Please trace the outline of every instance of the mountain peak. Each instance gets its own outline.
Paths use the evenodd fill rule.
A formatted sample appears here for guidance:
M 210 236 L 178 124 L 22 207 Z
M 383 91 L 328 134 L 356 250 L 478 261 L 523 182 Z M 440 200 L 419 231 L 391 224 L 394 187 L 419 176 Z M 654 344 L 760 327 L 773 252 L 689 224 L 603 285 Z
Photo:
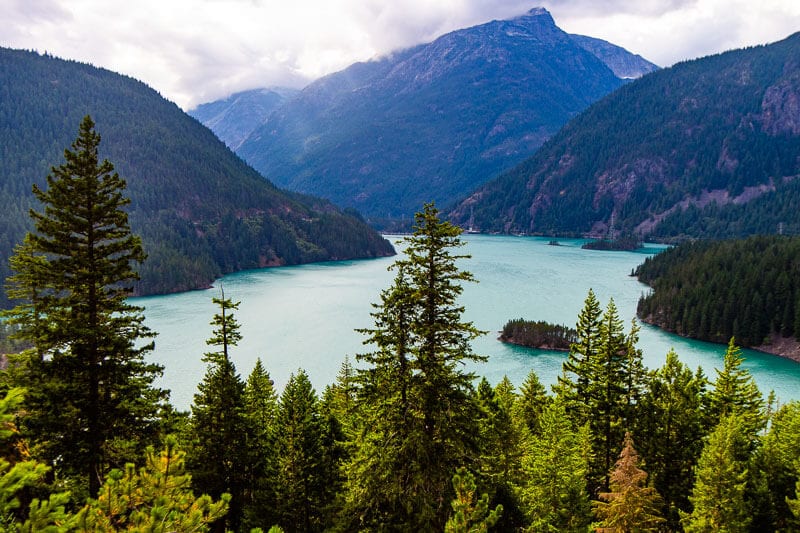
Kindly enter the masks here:
M 523 17 L 530 17 L 547 16 L 552 18 L 548 10 L 543 7 L 534 7 L 527 12 Z

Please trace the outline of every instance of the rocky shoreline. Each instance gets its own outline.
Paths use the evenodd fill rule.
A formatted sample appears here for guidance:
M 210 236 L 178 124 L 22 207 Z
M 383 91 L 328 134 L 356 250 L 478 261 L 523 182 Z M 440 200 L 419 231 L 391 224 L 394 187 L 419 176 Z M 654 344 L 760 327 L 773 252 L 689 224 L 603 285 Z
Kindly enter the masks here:
M 800 363 L 800 343 L 793 337 L 784 337 L 777 335 L 772 335 L 769 340 L 769 344 L 763 344 L 759 346 L 753 346 L 752 349 L 786 358 L 796 362 Z

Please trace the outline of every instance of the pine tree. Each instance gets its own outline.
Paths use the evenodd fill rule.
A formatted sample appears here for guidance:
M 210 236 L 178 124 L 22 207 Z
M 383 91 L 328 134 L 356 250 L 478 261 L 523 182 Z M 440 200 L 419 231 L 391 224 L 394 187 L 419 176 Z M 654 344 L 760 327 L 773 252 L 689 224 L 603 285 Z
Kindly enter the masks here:
M 794 401 L 779 408 L 770 421 L 769 432 L 764 437 L 760 455 L 763 474 L 767 481 L 770 498 L 770 506 L 774 517 L 772 527 L 777 531 L 787 531 L 793 528 L 800 529 L 800 521 L 796 521 L 790 509 L 791 502 L 796 496 L 796 484 L 799 478 L 797 468 L 800 455 L 800 402 Z
M 453 511 L 444 528 L 445 533 L 487 533 L 498 521 L 503 511 L 502 505 L 497 505 L 493 510 L 489 511 L 488 495 L 484 494 L 476 500 L 476 486 L 474 476 L 462 467 L 453 475 L 453 484 L 455 496 L 451 504 Z
M 67 528 L 59 529 L 58 525 L 68 523 L 69 518 L 65 511 L 65 506 L 69 499 L 68 494 L 61 492 L 50 495 L 47 500 L 34 499 L 26 509 L 22 509 L 21 497 L 26 491 L 40 482 L 49 470 L 47 466 L 34 460 L 17 460 L 13 462 L 4 458 L 0 458 L 0 531 L 28 532 L 47 531 L 58 532 Z M 13 449 L 17 431 L 14 423 L 14 419 L 23 400 L 25 390 L 13 387 L 0 401 L 0 441 L 5 450 Z
M 332 474 L 325 471 L 323 443 L 323 424 L 319 410 L 319 401 L 306 373 L 301 370 L 291 376 L 281 396 L 277 422 L 279 433 L 276 450 L 278 467 L 277 494 L 277 512 L 280 518 L 280 526 L 288 533 L 321 531 L 324 525 L 322 521 L 326 505 L 324 483 Z
M 17 337 L 34 345 L 23 365 L 21 385 L 28 387 L 23 428 L 37 457 L 55 466 L 57 475 L 81 478 L 75 488 L 95 496 L 107 466 L 122 464 L 157 439 L 158 414 L 168 394 L 152 387 L 153 380 L 161 374 L 162 368 L 143 359 L 153 343 L 141 342 L 153 336 L 143 323 L 142 309 L 126 302 L 138 277 L 133 265 L 146 259 L 139 238 L 131 233 L 125 208 L 130 202 L 124 195 L 125 183 L 108 160 L 98 161 L 99 137 L 89 116 L 80 125 L 78 137 L 64 153 L 66 162 L 47 175 L 47 191 L 34 186 L 32 191 L 43 207 L 43 212 L 31 210 L 36 232 L 29 233 L 11 261 L 16 272 L 9 280 L 9 296 L 24 301 L 6 315 L 11 323 L 20 327 Z
M 746 433 L 755 437 L 764 427 L 766 423 L 765 405 L 764 400 L 751 374 L 745 369 L 741 368 L 743 361 L 740 349 L 731 337 L 724 358 L 724 365 L 722 370 L 717 370 L 717 378 L 709 395 L 709 412 L 712 421 L 717 421 L 728 415 L 735 414 L 740 416 L 745 424 Z
M 203 359 L 209 366 L 195 396 L 191 409 L 190 449 L 188 463 L 195 489 L 214 498 L 220 498 L 223 493 L 231 494 L 230 509 L 225 521 L 230 529 L 236 530 L 241 522 L 248 478 L 247 472 L 251 459 L 247 436 L 252 432 L 247 416 L 245 405 L 245 387 L 229 355 L 229 350 L 241 340 L 240 327 L 233 314 L 240 304 L 225 297 L 222 291 L 220 298 L 212 298 L 213 303 L 219 306 L 220 312 L 215 314 L 211 323 L 214 328 L 206 344 L 219 348 L 204 354 Z
M 359 528 L 381 523 L 399 530 L 441 530 L 446 520 L 452 472 L 477 451 L 477 411 L 472 396 L 474 375 L 460 368 L 464 362 L 485 360 L 472 352 L 469 343 L 481 333 L 471 323 L 462 321 L 463 307 L 456 305 L 464 282 L 473 281 L 471 274 L 460 270 L 455 263 L 466 256 L 453 254 L 450 250 L 463 246 L 458 227 L 439 220 L 436 208 L 429 203 L 416 217 L 415 232 L 407 241 L 406 258 L 397 261 L 393 267 L 397 272 L 394 285 L 383 293 L 374 313 L 375 328 L 364 330 L 375 351 L 357 357 L 372 366 L 359 373 L 359 396 L 365 427 L 348 468 L 348 515 L 359 517 Z
M 540 422 L 540 434 L 528 446 L 528 455 L 523 461 L 525 476 L 520 490 L 522 502 L 529 516 L 531 532 L 585 532 L 590 521 L 591 512 L 585 477 L 588 469 L 589 441 L 588 425 L 575 430 L 567 414 L 563 400 L 558 397 L 542 411 Z
M 115 469 L 110 472 L 96 499 L 92 499 L 69 523 L 78 530 L 109 533 L 123 531 L 137 532 L 208 531 L 212 523 L 221 519 L 226 513 L 230 496 L 224 493 L 216 503 L 207 495 L 195 497 L 191 489 L 191 479 L 184 469 L 184 453 L 177 449 L 175 437 L 168 437 L 164 449 L 158 454 L 152 448 L 148 450 L 146 466 L 137 470 L 133 464 L 127 464 L 124 470 Z
M 275 456 L 277 433 L 278 396 L 272 380 L 259 357 L 245 384 L 244 393 L 244 406 L 248 429 L 248 444 L 249 458 L 243 467 L 247 477 L 245 491 L 243 515 L 244 530 L 254 527 L 277 523 L 278 518 L 274 511 L 277 499 L 275 491 L 277 480 L 277 466 Z
M 705 434 L 703 397 L 707 381 L 700 368 L 695 374 L 681 363 L 676 353 L 671 350 L 667 354 L 664 366 L 650 375 L 647 384 L 647 389 L 639 405 L 637 421 L 634 425 L 639 435 L 638 448 L 646 459 L 653 485 L 665 501 L 664 515 L 673 530 L 679 527 L 679 510 L 686 512 L 690 510 L 689 496 L 694 482 L 694 470 L 703 447 Z
M 739 415 L 733 414 L 722 419 L 710 436 L 698 461 L 696 472 L 696 479 L 690 500 L 694 507 L 690 514 L 682 514 L 685 533 L 710 533 L 714 532 L 737 533 L 747 531 L 751 521 L 751 517 L 745 497 L 747 481 L 747 461 L 742 459 L 743 451 L 750 447 L 750 437 L 745 434 L 746 423 Z
M 595 512 L 600 521 L 595 527 L 596 531 L 604 533 L 642 533 L 650 531 L 658 531 L 664 520 L 660 514 L 661 498 L 655 489 L 645 486 L 648 474 L 639 467 L 639 457 L 634 447 L 630 433 L 626 433 L 623 448 L 610 478 L 610 491 L 600 494 L 600 501 L 594 502 Z
M 543 412 L 551 400 L 547 395 L 544 387 L 535 371 L 531 370 L 520 387 L 520 393 L 515 402 L 514 411 L 516 418 L 522 422 L 528 430 L 531 435 L 538 435 L 540 428 L 540 420 Z
M 570 412 L 574 414 L 576 420 L 588 420 L 589 414 L 585 411 L 591 403 L 589 385 L 592 378 L 592 366 L 595 362 L 600 348 L 600 331 L 602 316 L 602 311 L 594 292 L 590 289 L 584 302 L 584 306 L 580 312 L 576 326 L 578 341 L 571 345 L 567 361 L 563 364 L 564 375 L 559 377 L 555 391 L 561 396 Z

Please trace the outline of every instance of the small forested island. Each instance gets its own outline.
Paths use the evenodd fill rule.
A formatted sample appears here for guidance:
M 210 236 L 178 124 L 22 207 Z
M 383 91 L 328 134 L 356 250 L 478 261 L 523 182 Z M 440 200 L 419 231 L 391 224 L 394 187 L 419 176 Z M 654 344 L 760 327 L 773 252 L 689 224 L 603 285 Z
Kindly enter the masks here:
M 738 344 L 800 361 L 800 282 L 800 237 L 778 236 L 758 236 L 745 239 L 687 242 L 646 259 L 633 273 L 641 281 L 654 289 L 639 300 L 637 314 L 642 320 L 683 336 L 714 342 L 724 343 L 733 336 Z
M 581 249 L 598 250 L 623 251 L 630 251 L 638 249 L 642 247 L 642 243 L 640 239 L 632 235 L 624 235 L 613 239 L 600 239 L 588 242 L 582 245 Z
M 499 339 L 503 342 L 539 349 L 559 351 L 569 351 L 571 344 L 577 341 L 577 330 L 563 325 L 557 325 L 542 321 L 531 321 L 520 318 L 509 320 L 503 327 Z

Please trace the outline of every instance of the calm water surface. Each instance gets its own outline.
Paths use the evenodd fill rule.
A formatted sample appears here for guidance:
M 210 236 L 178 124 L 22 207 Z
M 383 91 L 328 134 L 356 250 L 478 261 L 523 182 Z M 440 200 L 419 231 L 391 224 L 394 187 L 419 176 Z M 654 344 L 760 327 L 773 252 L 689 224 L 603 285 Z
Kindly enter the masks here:
M 216 310 L 211 301 L 223 286 L 226 296 L 242 302 L 236 315 L 244 338 L 231 352 L 238 370 L 245 378 L 259 356 L 281 391 L 291 373 L 304 368 L 319 392 L 334 379 L 345 357 L 364 351 L 363 336 L 353 330 L 372 326 L 371 305 L 391 283 L 394 273 L 386 270 L 397 258 L 390 258 L 263 269 L 229 275 L 217 282 L 214 289 L 135 299 L 136 304 L 144 306 L 147 326 L 159 333 L 151 359 L 166 366 L 160 386 L 170 389 L 173 405 L 187 410 L 206 369 L 201 357 L 211 332 L 210 321 Z M 468 367 L 494 384 L 505 375 L 519 385 L 532 368 L 546 385 L 555 382 L 566 354 L 531 350 L 497 342 L 497 333 L 509 318 L 524 318 L 574 326 L 589 288 L 593 289 L 604 308 L 612 297 L 627 328 L 635 315 L 636 302 L 647 287 L 629 276 L 632 269 L 662 248 L 653 244 L 635 252 L 612 252 L 581 250 L 582 240 L 560 240 L 562 246 L 548 246 L 549 239 L 528 237 L 465 235 L 465 252 L 473 256 L 459 265 L 473 273 L 480 283 L 467 285 L 460 301 L 466 308 L 465 318 L 489 333 L 473 342 L 475 352 L 489 356 L 489 362 Z M 725 346 L 684 339 L 642 324 L 639 346 L 643 350 L 646 367 L 659 368 L 672 347 L 691 368 L 701 366 L 712 380 L 722 363 Z M 781 402 L 800 398 L 800 364 L 759 352 L 745 350 L 746 364 L 764 394 L 773 389 Z

